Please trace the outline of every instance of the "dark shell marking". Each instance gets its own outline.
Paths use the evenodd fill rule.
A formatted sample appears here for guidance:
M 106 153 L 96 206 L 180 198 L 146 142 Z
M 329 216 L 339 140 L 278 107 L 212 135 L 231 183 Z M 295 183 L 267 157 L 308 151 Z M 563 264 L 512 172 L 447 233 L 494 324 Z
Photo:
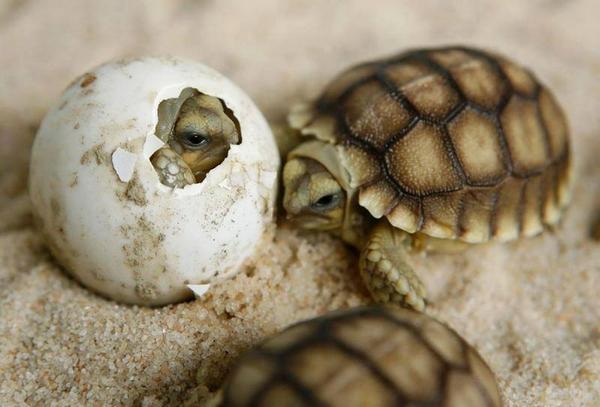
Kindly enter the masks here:
M 426 315 L 406 310 L 393 310 L 381 308 L 358 308 L 303 322 L 287 329 L 245 355 L 233 370 L 224 388 L 223 406 L 353 406 L 416 405 L 439 406 L 500 406 L 501 401 L 493 374 L 475 350 L 450 329 Z
M 412 233 L 419 231 L 439 238 L 455 238 L 470 242 L 482 242 L 491 239 L 508 240 L 541 232 L 544 225 L 556 223 L 569 198 L 570 158 L 568 130 L 564 114 L 552 95 L 529 71 L 502 57 L 479 50 L 459 47 L 409 51 L 397 56 L 360 65 L 341 74 L 330 84 L 316 103 L 311 125 L 326 117 L 334 117 L 336 143 L 342 145 L 348 169 L 360 192 L 360 203 L 375 217 L 386 216 L 393 225 Z

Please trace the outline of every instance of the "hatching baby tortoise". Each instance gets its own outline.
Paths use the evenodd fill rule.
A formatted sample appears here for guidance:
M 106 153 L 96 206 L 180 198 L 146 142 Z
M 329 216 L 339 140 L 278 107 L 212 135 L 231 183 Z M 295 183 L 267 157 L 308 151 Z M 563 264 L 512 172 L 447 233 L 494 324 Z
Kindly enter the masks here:
M 209 171 L 221 163 L 226 157 L 231 144 L 240 144 L 240 133 L 232 113 L 226 107 L 220 99 L 203 94 L 191 88 L 186 88 L 181 93 L 179 97 L 163 101 L 159 104 L 158 113 L 158 123 L 156 127 L 156 136 L 166 143 L 166 146 L 156 151 L 151 157 L 151 161 L 157 172 L 162 183 L 173 188 L 180 188 L 193 183 L 201 182 Z
M 423 310 L 425 291 L 422 283 L 409 264 L 407 252 L 417 250 L 451 251 L 490 240 L 506 241 L 540 233 L 544 227 L 558 222 L 570 196 L 571 164 L 568 130 L 565 117 L 551 92 L 526 69 L 501 56 L 470 48 L 450 47 L 414 50 L 389 58 L 361 64 L 344 72 L 331 82 L 317 101 L 292 108 L 289 118 L 290 126 L 310 138 L 290 152 L 284 168 L 284 206 L 293 223 L 305 228 L 331 231 L 361 250 L 359 270 L 375 300 Z
M 232 371 L 223 389 L 221 405 L 232 406 L 373 406 L 501 406 L 501 401 L 493 373 L 475 350 L 451 329 L 424 314 L 404 309 L 387 309 L 379 307 L 353 309 L 302 322 L 287 329 L 246 354 Z

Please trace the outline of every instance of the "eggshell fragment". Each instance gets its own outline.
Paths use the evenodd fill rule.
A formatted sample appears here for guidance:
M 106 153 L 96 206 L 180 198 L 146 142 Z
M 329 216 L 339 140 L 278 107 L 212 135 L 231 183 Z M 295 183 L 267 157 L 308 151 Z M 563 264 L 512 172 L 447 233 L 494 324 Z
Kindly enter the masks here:
M 253 256 L 257 245 L 273 218 L 279 156 L 269 126 L 260 112 L 247 95 L 221 74 L 199 63 L 173 58 L 143 58 L 105 64 L 84 75 L 67 88 L 56 105 L 43 120 L 33 146 L 30 171 L 30 193 L 35 215 L 56 259 L 84 285 L 114 300 L 135 304 L 154 305 L 168 304 L 190 298 L 193 292 L 186 285 L 204 284 L 229 277 L 239 271 L 242 263 Z M 242 142 L 231 146 L 226 159 L 211 171 L 202 182 L 174 189 L 161 184 L 149 158 L 164 143 L 154 135 L 158 117 L 158 106 L 161 101 L 178 96 L 187 87 L 221 99 L 239 122 Z
M 193 293 L 196 298 L 200 298 L 209 290 L 210 286 L 210 284 L 189 284 L 188 287 Z
M 124 182 L 127 182 L 131 180 L 135 166 L 135 162 L 137 158 L 137 156 L 119 147 L 115 151 L 112 156 L 113 166 L 120 180 Z

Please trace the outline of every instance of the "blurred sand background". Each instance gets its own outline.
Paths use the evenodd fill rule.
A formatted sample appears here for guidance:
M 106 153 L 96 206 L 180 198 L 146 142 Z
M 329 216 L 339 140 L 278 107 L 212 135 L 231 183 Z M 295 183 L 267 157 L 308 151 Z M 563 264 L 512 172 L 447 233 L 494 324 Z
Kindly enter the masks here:
M 415 259 L 434 303 L 428 312 L 449 324 L 477 348 L 497 375 L 506 406 L 600 406 L 600 243 L 589 239 L 589 227 L 600 204 L 600 8 L 598 0 L 468 1 L 277 1 L 156 1 L 0 0 L 0 405 L 180 405 L 185 399 L 197 400 L 219 386 L 238 353 L 291 323 L 331 310 L 364 303 L 367 299 L 354 266 L 356 256 L 335 238 L 281 228 L 259 255 L 260 261 L 231 280 L 214 287 L 203 300 L 155 309 L 119 305 L 94 295 L 66 276 L 50 258 L 31 222 L 26 187 L 28 155 L 35 129 L 51 104 L 74 77 L 109 58 L 139 54 L 170 54 L 193 58 L 220 70 L 247 91 L 272 122 L 281 121 L 290 103 L 314 96 L 333 75 L 350 64 L 415 46 L 463 43 L 495 49 L 532 68 L 561 101 L 570 119 L 577 178 L 573 202 L 559 230 L 523 242 L 477 247 L 462 255 L 437 255 Z

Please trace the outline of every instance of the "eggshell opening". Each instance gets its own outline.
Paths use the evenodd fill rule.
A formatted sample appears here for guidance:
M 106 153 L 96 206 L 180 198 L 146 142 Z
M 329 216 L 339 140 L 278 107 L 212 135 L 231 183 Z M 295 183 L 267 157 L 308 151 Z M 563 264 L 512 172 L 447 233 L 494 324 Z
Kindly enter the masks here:
M 235 109 L 219 96 L 210 93 L 202 90 L 181 84 L 176 86 L 170 86 L 163 89 L 158 93 L 154 103 L 155 114 L 154 117 L 154 125 L 153 129 L 146 137 L 143 149 L 143 157 L 149 162 L 152 155 L 158 150 L 166 145 L 163 141 L 156 136 L 154 130 L 158 121 L 158 108 L 161 102 L 165 100 L 179 97 L 182 91 L 187 88 L 192 88 L 199 92 L 212 97 L 218 97 L 233 114 L 236 120 L 239 122 Z M 190 196 L 201 193 L 203 189 L 202 184 L 215 175 L 211 175 L 215 169 L 224 164 L 228 159 L 232 149 L 237 148 L 244 143 L 243 129 L 241 127 L 241 140 L 239 144 L 232 144 L 224 161 L 208 172 L 205 179 L 201 182 L 199 182 L 179 188 L 172 188 L 161 183 L 157 174 L 156 177 L 157 184 L 156 188 L 163 193 L 173 193 L 179 196 Z

